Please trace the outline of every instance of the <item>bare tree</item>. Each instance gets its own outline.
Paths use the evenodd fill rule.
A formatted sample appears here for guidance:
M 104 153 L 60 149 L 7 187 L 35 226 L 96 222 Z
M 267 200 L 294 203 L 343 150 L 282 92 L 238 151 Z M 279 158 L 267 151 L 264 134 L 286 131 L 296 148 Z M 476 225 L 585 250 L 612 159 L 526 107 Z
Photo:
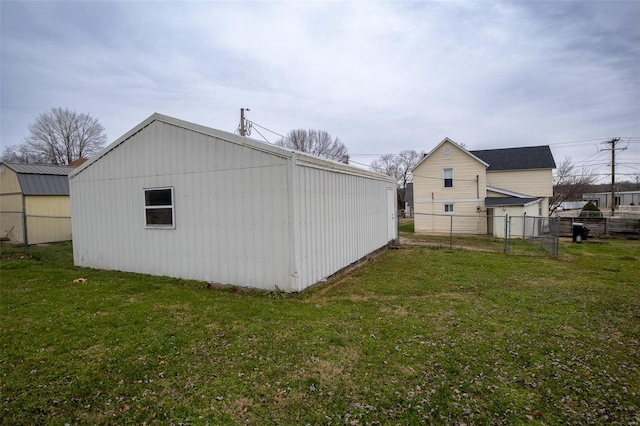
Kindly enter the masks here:
M 30 135 L 24 141 L 27 153 L 38 157 L 42 162 L 59 165 L 64 165 L 80 158 L 86 158 L 98 152 L 105 144 L 107 140 L 104 128 L 97 119 L 83 113 L 77 113 L 66 108 L 53 108 L 48 111 L 39 115 L 35 122 L 29 125 Z
M 7 163 L 42 163 L 43 159 L 38 155 L 34 153 L 29 152 L 27 148 L 23 143 L 19 145 L 14 145 L 6 146 L 3 150 L 2 154 L 0 157 L 0 161 Z
M 402 187 L 406 187 L 407 183 L 412 182 L 413 178 L 411 171 L 418 163 L 423 157 L 425 153 L 419 153 L 414 150 L 405 150 L 400 152 L 398 156 L 400 177 L 399 184 Z
M 412 182 L 413 178 L 411 171 L 423 157 L 424 153 L 419 153 L 414 150 L 403 150 L 398 155 L 390 154 L 383 155 L 371 163 L 371 168 L 375 171 L 395 178 L 399 186 L 398 195 L 398 200 L 400 205 L 404 206 L 405 200 L 405 190 L 408 183 Z
M 565 157 L 558 166 L 555 173 L 554 178 L 553 195 L 549 202 L 549 214 L 551 215 L 557 208 L 559 204 L 565 201 L 574 201 L 579 200 L 582 194 L 589 191 L 590 187 L 596 180 L 597 175 L 594 171 L 587 169 L 578 169 L 571 163 L 571 157 Z
M 398 155 L 390 154 L 383 155 L 371 163 L 371 168 L 375 171 L 395 178 L 401 188 L 405 188 L 408 183 L 412 182 L 411 170 L 416 166 L 424 154 L 413 150 L 403 150 Z
M 345 145 L 338 138 L 332 139 L 332 137 L 328 132 L 320 130 L 311 130 L 297 129 L 289 132 L 286 138 L 279 139 L 275 143 L 280 146 L 314 155 L 320 157 L 348 164 L 349 158 L 348 151 Z
M 385 154 L 377 159 L 372 161 L 371 166 L 372 170 L 385 175 L 393 177 L 397 180 L 399 180 L 399 176 L 400 174 L 398 170 L 399 167 L 397 155 L 393 154 Z

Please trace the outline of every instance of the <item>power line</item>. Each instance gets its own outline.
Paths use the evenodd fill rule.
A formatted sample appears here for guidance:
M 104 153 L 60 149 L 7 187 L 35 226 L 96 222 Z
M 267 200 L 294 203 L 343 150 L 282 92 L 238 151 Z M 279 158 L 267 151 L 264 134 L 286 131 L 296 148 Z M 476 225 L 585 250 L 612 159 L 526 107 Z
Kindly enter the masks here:
M 286 136 L 280 134 L 276 132 L 258 124 L 253 121 L 249 120 L 246 120 L 253 125 L 258 127 L 262 129 L 272 133 L 284 139 L 291 140 L 291 139 Z
M 246 119 L 246 121 L 251 124 L 258 134 L 267 142 L 271 144 L 272 144 L 259 130 L 254 127 L 258 127 L 264 130 L 274 134 L 284 139 L 291 140 L 290 138 L 286 136 L 265 127 L 251 120 Z M 373 169 L 370 165 L 362 163 L 349 159 L 349 163 L 347 164 L 357 164 L 365 167 L 369 169 Z
M 593 142 L 602 142 L 603 138 L 599 138 L 595 139 L 592 139 L 573 141 L 550 143 L 546 145 L 553 146 L 583 143 L 593 144 Z M 264 130 L 274 134 L 283 139 L 291 140 L 290 138 L 284 135 L 263 126 L 249 119 L 245 119 L 245 121 Z M 380 157 L 386 155 L 400 155 L 396 153 L 351 153 L 350 156 L 373 156 Z M 640 137 L 625 137 L 623 138 L 628 139 L 627 144 L 632 143 L 640 143 Z M 578 160 L 574 163 L 580 163 L 587 162 L 592 157 L 602 152 L 603 151 L 597 151 L 597 152 L 584 160 Z M 369 165 L 353 161 L 353 163 L 364 165 L 369 167 Z M 631 139 L 639 139 L 638 142 L 631 141 Z M 265 137 L 261 134 L 262 137 L 270 143 Z M 239 126 L 236 132 L 238 132 Z
M 605 177 L 610 176 L 610 173 L 591 173 L 590 176 L 600 176 Z M 616 175 L 629 176 L 633 176 L 636 174 L 634 173 L 616 173 Z M 571 177 L 580 177 L 583 175 L 577 174 L 570 174 L 564 176 Z
M 610 165 L 610 162 L 608 161 L 603 161 L 599 162 L 591 162 L 586 164 L 582 164 L 582 167 L 593 167 L 606 166 Z
M 596 139 L 589 139 L 585 140 L 569 141 L 563 142 L 549 143 L 546 145 L 553 146 L 564 145 L 575 144 L 584 143 L 601 142 L 605 143 L 602 141 L 608 138 L 598 138 Z M 640 137 L 634 136 L 636 137 L 632 137 L 626 136 L 624 137 L 620 137 L 617 139 L 628 139 L 631 144 L 632 143 L 640 143 Z M 633 140 L 638 140 L 638 142 L 630 142 L 633 138 Z
M 275 135 L 283 139 L 292 140 L 284 135 L 263 126 L 251 120 L 244 118 L 244 110 L 249 111 L 249 108 L 241 110 L 241 121 L 235 133 L 239 131 L 241 135 L 246 135 L 247 131 L 253 128 L 258 127 Z M 603 151 L 598 151 L 584 160 L 576 161 L 576 163 L 581 163 L 585 166 L 592 167 L 604 166 L 607 163 L 601 163 L 595 162 L 600 158 L 595 158 L 589 162 L 591 158 L 597 155 Z M 585 143 L 593 144 L 593 142 L 601 142 L 603 138 L 591 139 L 552 143 L 547 145 L 554 146 Z M 385 155 L 400 155 L 395 153 L 383 154 L 352 153 L 349 157 L 356 156 L 372 156 L 381 157 Z M 357 164 L 371 170 L 375 170 L 372 165 L 358 162 L 350 159 L 348 164 Z M 624 137 L 627 141 L 627 147 L 631 143 L 640 143 L 640 137 Z M 435 179 L 440 180 L 441 178 L 428 176 L 414 175 L 415 176 L 428 179 Z M 259 130 L 255 129 L 258 133 L 267 143 L 271 143 Z M 474 182 L 477 180 L 457 179 L 459 181 Z M 595 176 L 605 176 L 602 174 L 592 174 Z M 634 169 L 632 166 L 624 166 Z M 628 175 L 621 173 L 619 175 Z M 638 142 L 634 141 L 639 138 Z
M 592 145 L 596 148 L 596 152 L 586 159 L 585 160 L 575 161 L 576 163 L 581 162 L 586 162 L 589 158 L 601 153 L 601 150 L 598 150 L 597 143 L 602 143 L 607 138 L 596 138 L 592 139 L 580 140 L 572 141 L 549 143 L 545 145 L 552 146 L 556 146 L 576 144 Z M 365 156 L 374 156 L 395 155 L 399 155 L 396 153 L 380 153 L 376 154 L 372 153 L 353 153 L 350 155 Z M 621 137 L 621 139 L 627 139 L 626 143 L 631 144 L 640 143 L 640 137 Z M 475 149 L 468 149 L 469 152 L 475 151 Z
M 367 164 L 362 163 L 355 161 L 350 158 L 349 159 L 349 164 L 356 164 L 367 167 L 369 169 L 373 170 L 372 166 Z
M 596 147 L 596 152 L 585 159 L 583 160 L 577 160 L 576 163 L 585 163 L 591 159 L 592 157 L 596 157 L 603 154 L 601 150 Z M 595 158 L 591 161 L 594 161 L 598 159 L 599 158 Z
M 426 179 L 438 180 L 442 180 L 443 179 L 442 177 L 438 177 L 428 176 L 412 173 L 413 177 L 418 177 Z M 474 179 L 464 179 L 456 178 L 455 181 L 464 182 L 475 182 L 478 180 Z
M 576 144 L 581 144 L 586 143 L 590 144 L 594 142 L 603 142 L 601 141 L 605 138 L 599 138 L 595 139 L 589 139 L 585 140 L 569 141 L 563 142 L 549 143 L 546 145 L 553 146 L 565 145 Z
M 271 142 L 263 135 L 262 134 L 259 130 L 254 128 L 256 131 L 266 142 L 271 144 Z

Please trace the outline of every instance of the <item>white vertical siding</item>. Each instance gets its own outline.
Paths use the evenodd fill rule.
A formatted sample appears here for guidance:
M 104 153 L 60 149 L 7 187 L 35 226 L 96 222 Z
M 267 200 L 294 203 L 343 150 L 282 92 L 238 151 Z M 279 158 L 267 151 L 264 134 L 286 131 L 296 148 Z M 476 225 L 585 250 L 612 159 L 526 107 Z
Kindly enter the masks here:
M 287 265 L 290 250 L 288 244 L 286 159 L 159 121 L 155 121 L 71 179 L 73 212 L 74 258 L 77 265 L 195 279 L 262 288 L 287 287 L 289 272 Z M 144 189 L 155 187 L 174 187 L 175 229 L 146 229 L 144 222 Z
M 299 215 L 294 225 L 298 228 L 296 246 L 300 249 L 299 262 L 299 290 L 320 281 L 374 251 L 388 244 L 390 234 L 396 239 L 395 223 L 390 220 L 387 196 L 388 187 L 393 190 L 395 203 L 395 184 L 382 180 L 342 173 L 299 162 L 295 172 L 299 186 L 297 200 Z
M 395 189 L 395 184 L 381 176 L 340 166 L 246 140 L 195 125 L 183 126 L 176 120 L 154 120 L 150 119 L 109 147 L 99 158 L 71 176 L 74 258 L 76 265 L 171 276 L 267 289 L 279 288 L 289 291 L 301 290 L 336 272 L 388 243 L 389 234 L 397 237 L 394 224 L 389 219 L 387 188 Z M 145 229 L 144 188 L 172 187 L 174 191 L 174 229 Z

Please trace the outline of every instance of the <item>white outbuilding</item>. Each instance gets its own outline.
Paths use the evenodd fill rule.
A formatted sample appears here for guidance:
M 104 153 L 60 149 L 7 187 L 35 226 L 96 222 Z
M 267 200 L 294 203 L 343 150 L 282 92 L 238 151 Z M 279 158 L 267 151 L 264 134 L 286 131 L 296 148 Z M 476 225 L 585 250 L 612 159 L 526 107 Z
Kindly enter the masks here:
M 161 275 L 270 290 L 300 291 L 325 279 L 387 245 L 397 238 L 395 179 L 389 177 L 177 119 L 155 113 L 70 174 L 74 263 L 79 266 Z

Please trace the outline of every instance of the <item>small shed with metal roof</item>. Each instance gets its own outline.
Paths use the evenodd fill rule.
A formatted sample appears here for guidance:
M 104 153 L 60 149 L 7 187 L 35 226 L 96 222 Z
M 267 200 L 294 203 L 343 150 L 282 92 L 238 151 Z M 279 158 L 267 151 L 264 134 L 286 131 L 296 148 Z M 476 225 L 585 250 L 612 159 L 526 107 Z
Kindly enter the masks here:
M 23 244 L 25 240 L 29 244 L 36 244 L 71 240 L 71 229 L 69 189 L 68 177 L 75 167 L 65 166 L 33 164 L 0 163 L 0 238 L 4 241 Z

